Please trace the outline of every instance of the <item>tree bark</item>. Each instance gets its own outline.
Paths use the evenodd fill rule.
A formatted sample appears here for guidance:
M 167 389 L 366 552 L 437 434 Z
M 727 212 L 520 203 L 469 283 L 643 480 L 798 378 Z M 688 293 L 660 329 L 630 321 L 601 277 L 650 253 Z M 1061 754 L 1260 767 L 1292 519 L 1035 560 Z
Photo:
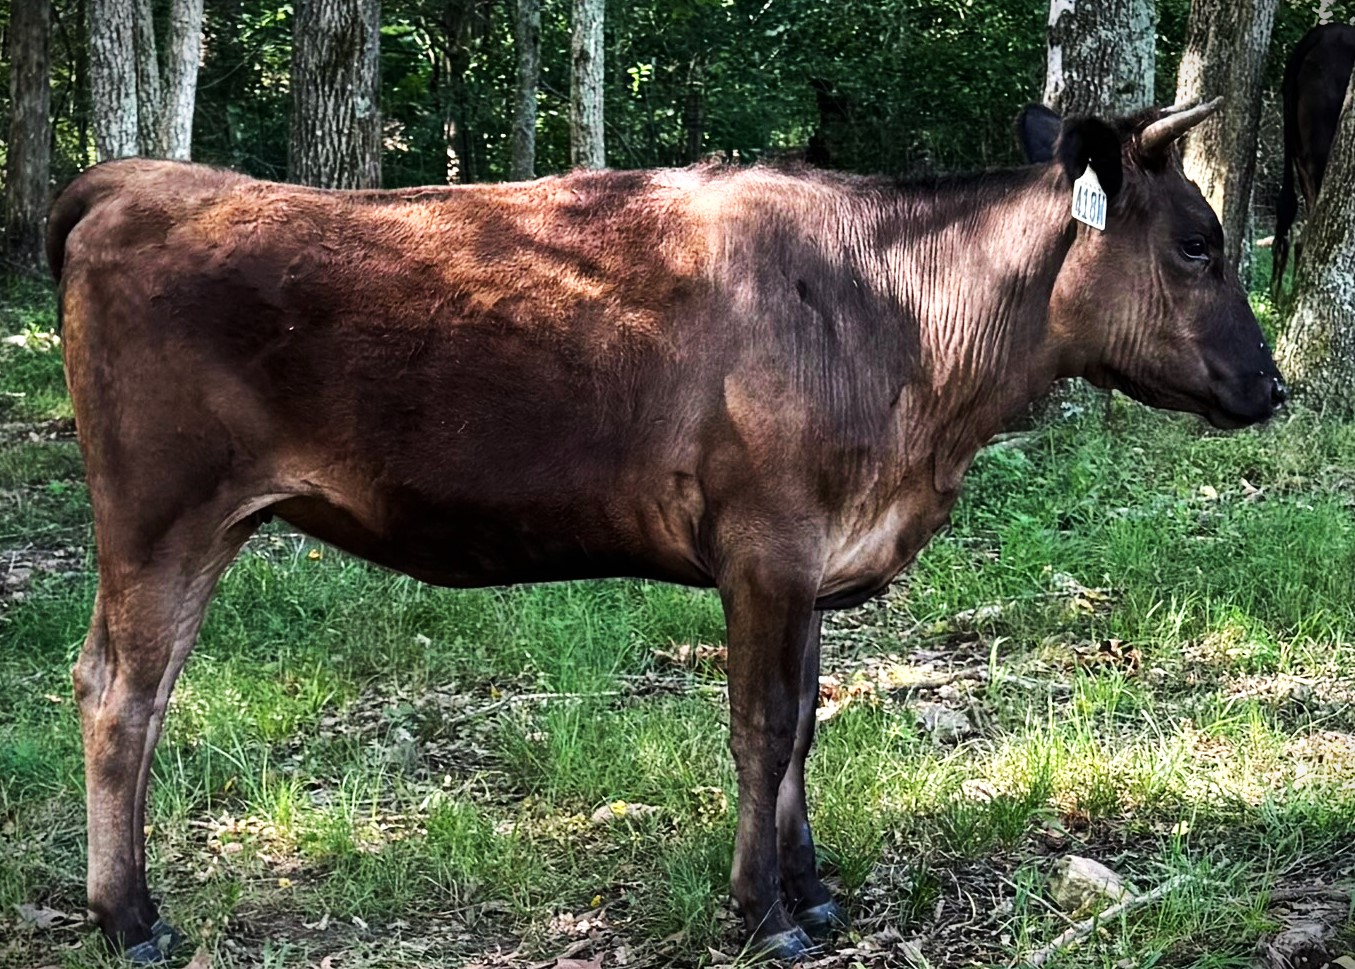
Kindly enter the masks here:
M 1154 97 L 1156 14 L 1154 0 L 1051 0 L 1048 27 L 1047 72 L 1044 103 L 1065 116 L 1095 114 L 1117 116 L 1131 113 L 1149 105 Z
M 289 177 L 295 182 L 329 188 L 368 188 L 380 185 L 381 145 L 378 66 L 380 10 L 379 0 L 296 0 L 291 77 L 293 104 L 291 118 Z
M 46 0 L 20 1 L 11 10 L 9 28 L 10 89 L 11 109 L 5 183 L 5 243 L 7 260 L 24 269 L 40 272 L 44 264 L 43 225 L 48 203 L 51 161 L 51 104 L 50 65 L 51 9 Z
M 160 135 L 161 91 L 158 53 L 156 46 L 152 0 L 137 0 L 133 34 L 136 66 L 139 154 L 162 158 L 164 150 Z
M 574 0 L 573 11 L 571 98 L 571 163 L 577 167 L 602 168 L 606 166 L 604 131 L 603 83 L 604 79 L 604 54 L 603 47 L 605 0 Z
M 188 159 L 191 154 L 192 126 L 201 43 L 204 0 L 173 0 L 163 54 L 158 50 L 152 0 L 90 0 L 91 85 L 95 107 L 95 138 L 100 159 L 136 155 Z
M 158 139 L 166 158 L 188 160 L 191 156 L 192 133 L 199 63 L 201 59 L 204 0 L 174 0 L 170 13 L 170 20 L 162 66 L 162 99 L 159 106 Z
M 541 17 L 540 0 L 518 0 L 515 23 L 514 39 L 517 68 L 516 95 L 512 134 L 512 155 L 510 175 L 515 180 L 525 180 L 535 177 L 537 98 L 541 59 Z
M 1262 79 L 1278 0 L 1193 0 L 1187 30 L 1186 46 L 1178 74 L 1176 101 L 1194 102 L 1225 94 L 1223 108 L 1187 134 L 1184 142 L 1183 163 L 1187 176 L 1197 183 L 1224 226 L 1226 259 L 1239 267 L 1250 248 L 1246 246 L 1261 105 Z
M 1347 418 L 1355 414 L 1355 311 L 1355 76 L 1351 79 L 1319 198 L 1306 228 L 1304 258 L 1298 268 L 1291 314 L 1275 355 L 1283 373 L 1308 403 Z
M 136 0 L 90 0 L 89 26 L 90 40 L 90 83 L 93 106 L 96 153 L 100 160 L 137 155 L 139 147 L 137 88 L 138 84 L 134 34 L 137 7 Z

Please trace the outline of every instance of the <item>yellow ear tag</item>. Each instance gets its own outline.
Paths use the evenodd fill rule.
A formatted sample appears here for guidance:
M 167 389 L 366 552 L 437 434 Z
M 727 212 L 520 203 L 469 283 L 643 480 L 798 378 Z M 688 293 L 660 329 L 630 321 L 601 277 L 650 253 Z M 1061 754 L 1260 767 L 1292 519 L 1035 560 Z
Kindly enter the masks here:
M 1106 223 L 1107 197 L 1093 168 L 1089 164 L 1084 173 L 1073 184 L 1072 214 L 1074 218 L 1098 230 L 1104 231 Z

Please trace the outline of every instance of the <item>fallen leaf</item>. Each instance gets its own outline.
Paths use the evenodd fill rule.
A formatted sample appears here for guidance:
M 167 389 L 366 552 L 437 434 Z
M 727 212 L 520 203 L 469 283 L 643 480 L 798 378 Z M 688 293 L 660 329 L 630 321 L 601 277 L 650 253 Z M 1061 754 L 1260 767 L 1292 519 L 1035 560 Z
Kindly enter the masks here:
M 654 650 L 654 657 L 674 666 L 689 668 L 709 666 L 722 670 L 727 664 L 727 647 L 707 644 L 673 643 L 671 650 Z
M 1355 962 L 1348 954 L 1333 958 L 1333 952 L 1339 945 L 1341 928 L 1347 921 L 1350 908 L 1350 897 L 1343 891 L 1318 887 L 1304 888 L 1300 887 L 1273 894 L 1269 918 L 1278 924 L 1280 930 L 1257 941 L 1257 964 L 1266 969 L 1286 969 L 1291 966 L 1333 964 L 1350 968 Z
M 47 930 L 67 921 L 79 921 L 77 917 L 65 912 L 43 906 L 28 904 L 17 904 L 15 907 L 22 921 L 43 930 Z
M 555 969 L 601 969 L 603 960 L 603 955 L 598 955 L 589 960 L 571 959 L 558 959 L 555 964 Z
M 209 952 L 206 948 L 200 947 L 189 962 L 183 969 L 210 969 L 212 962 Z

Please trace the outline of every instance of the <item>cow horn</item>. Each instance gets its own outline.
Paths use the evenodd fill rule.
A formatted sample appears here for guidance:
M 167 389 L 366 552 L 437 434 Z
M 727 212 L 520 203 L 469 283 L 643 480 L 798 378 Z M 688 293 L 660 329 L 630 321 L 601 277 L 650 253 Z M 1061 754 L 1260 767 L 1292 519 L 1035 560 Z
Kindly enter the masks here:
M 1211 101 L 1193 106 L 1178 104 L 1166 109 L 1162 117 L 1148 125 L 1141 133 L 1139 139 L 1141 148 L 1149 153 L 1163 150 L 1174 141 L 1216 111 L 1224 100 L 1220 95 Z

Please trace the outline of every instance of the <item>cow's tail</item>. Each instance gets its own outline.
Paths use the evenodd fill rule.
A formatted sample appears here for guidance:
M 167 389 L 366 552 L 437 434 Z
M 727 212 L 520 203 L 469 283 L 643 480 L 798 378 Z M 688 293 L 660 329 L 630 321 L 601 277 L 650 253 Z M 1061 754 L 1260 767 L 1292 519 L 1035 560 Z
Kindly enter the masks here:
M 62 192 L 53 204 L 48 216 L 45 245 L 48 266 L 54 280 L 60 284 L 65 258 L 66 240 L 78 222 L 88 213 L 93 201 L 88 179 L 81 177 L 71 184 Z
M 61 329 L 63 321 L 62 306 L 62 285 L 67 253 L 67 242 L 73 230 L 117 184 L 117 163 L 106 162 L 87 170 L 70 183 L 59 195 L 49 211 L 46 230 L 45 251 L 49 269 L 58 287 L 57 310 L 57 330 Z
M 1271 291 L 1272 298 L 1277 304 L 1280 299 L 1289 251 L 1289 234 L 1297 215 L 1298 203 L 1294 182 L 1294 157 L 1286 144 L 1282 184 L 1276 207 L 1276 224 L 1272 252 L 1272 268 Z

